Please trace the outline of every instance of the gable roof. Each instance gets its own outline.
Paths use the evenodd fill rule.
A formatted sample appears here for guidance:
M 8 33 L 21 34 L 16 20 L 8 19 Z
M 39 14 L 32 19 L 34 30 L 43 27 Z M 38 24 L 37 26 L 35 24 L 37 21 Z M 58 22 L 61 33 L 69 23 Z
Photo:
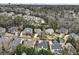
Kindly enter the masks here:
M 8 32 L 14 33 L 18 31 L 18 27 L 10 27 L 12 28 L 8 28 Z
M 52 49 L 62 49 L 61 45 L 59 45 L 61 44 L 56 41 L 55 41 L 51 43 L 53 44 L 51 45 Z
M 33 33 L 33 29 L 29 28 L 26 28 L 21 32 L 26 33 Z
M 10 47 L 15 49 L 17 45 L 19 45 L 22 39 L 20 38 L 16 38 L 11 42 L 10 43 Z
M 6 29 L 1 27 L 0 28 L 0 33 L 5 33 L 6 31 Z
M 47 29 L 44 31 L 49 34 L 53 34 L 54 32 L 55 31 L 51 28 Z
M 55 30 L 60 33 L 64 33 L 67 34 L 68 33 L 68 29 L 64 28 L 59 28 L 61 29 Z
M 37 33 L 41 33 L 42 32 L 41 29 L 34 29 L 34 32 Z
M 48 46 L 48 41 L 44 40 L 40 40 L 37 45 L 38 48 L 46 48 L 47 50 Z

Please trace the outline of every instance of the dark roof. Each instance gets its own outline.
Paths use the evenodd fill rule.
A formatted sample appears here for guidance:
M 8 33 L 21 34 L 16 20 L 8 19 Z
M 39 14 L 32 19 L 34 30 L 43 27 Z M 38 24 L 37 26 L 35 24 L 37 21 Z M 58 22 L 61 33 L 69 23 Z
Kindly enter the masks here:
M 38 41 L 37 47 L 40 48 L 46 48 L 47 50 L 48 46 L 48 42 L 45 40 L 43 40 L 39 43 Z
M 53 42 L 52 46 L 51 44 L 52 48 L 53 49 L 62 49 L 61 44 L 60 46 L 60 42 L 59 44 L 56 40 L 55 42 Z
M 18 32 L 18 27 L 12 27 L 8 29 L 8 32 L 15 33 L 17 30 Z
M 16 38 L 15 40 L 10 43 L 10 47 L 15 48 L 16 46 L 20 44 L 21 40 L 21 38 Z

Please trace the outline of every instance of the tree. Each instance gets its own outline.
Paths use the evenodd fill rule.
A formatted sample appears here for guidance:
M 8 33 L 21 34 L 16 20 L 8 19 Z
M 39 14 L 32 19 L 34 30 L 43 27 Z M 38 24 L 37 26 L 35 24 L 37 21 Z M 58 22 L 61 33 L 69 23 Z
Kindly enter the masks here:
M 36 55 L 37 53 L 36 49 L 32 47 L 30 48 L 26 48 L 25 53 L 28 55 Z
M 64 55 L 68 55 L 68 49 L 66 48 L 65 47 L 62 53 Z
M 79 56 L 79 40 L 76 41 L 76 47 L 77 53 Z
M 9 25 L 8 21 L 11 20 L 11 17 L 4 16 L 0 16 L 0 26 L 5 27 L 7 27 L 8 23 Z
M 20 16 L 16 16 L 18 17 L 15 17 L 14 21 L 13 19 L 15 26 L 17 26 L 24 24 L 23 23 L 24 18 Z
M 15 52 L 17 55 L 21 55 L 23 51 L 24 47 L 23 49 L 21 44 L 17 46 Z
M 36 48 L 30 47 L 29 48 L 24 46 L 20 44 L 20 45 L 17 46 L 15 52 L 17 55 L 20 55 L 25 52 L 27 55 L 42 55 L 40 54 L 47 55 L 52 55 L 52 52 L 49 50 L 41 49 L 39 52 Z
M 21 55 L 24 51 L 27 55 L 33 55 L 37 54 L 37 52 L 35 48 L 31 47 L 29 48 L 22 45 L 18 45 L 16 48 L 15 52 L 17 55 Z
M 79 51 L 78 50 L 77 55 L 79 55 Z
M 73 48 L 76 48 L 76 42 L 74 38 L 72 38 L 71 40 L 71 44 L 75 47 Z
M 58 27 L 57 21 L 52 21 L 51 26 L 54 30 L 55 31 Z
M 38 53 L 38 55 L 52 55 L 52 52 L 49 50 L 41 49 Z

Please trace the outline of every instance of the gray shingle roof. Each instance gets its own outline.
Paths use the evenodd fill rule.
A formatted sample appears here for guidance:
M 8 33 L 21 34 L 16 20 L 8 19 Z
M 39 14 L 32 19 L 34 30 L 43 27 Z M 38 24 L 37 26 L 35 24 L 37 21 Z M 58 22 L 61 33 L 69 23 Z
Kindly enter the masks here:
M 55 33 L 53 32 L 55 31 L 51 28 L 47 29 L 46 28 L 45 32 L 51 34 Z
M 6 37 L 1 37 L 0 39 L 0 48 L 3 48 L 1 46 L 5 46 L 4 47 L 6 50 L 9 49 L 9 45 L 10 39 Z
M 74 33 L 73 33 L 68 34 L 76 40 L 78 40 L 79 39 L 79 35 L 78 35 Z
M 59 44 L 56 40 L 55 42 L 53 42 L 52 46 L 51 44 L 52 48 L 53 49 L 57 49 L 61 50 L 62 48 L 60 44 L 60 42 Z
M 40 32 L 41 34 L 41 29 L 34 29 L 34 32 L 39 34 Z
M 64 28 L 61 28 L 57 30 L 59 31 L 57 32 L 62 33 L 68 33 L 68 29 Z
M 32 34 L 33 33 L 33 29 L 29 28 L 25 28 L 23 31 L 23 33 L 31 33 Z
M 76 52 L 76 50 L 71 43 L 67 43 L 66 46 L 67 49 L 72 52 Z
M 4 42 L 3 43 L 11 41 L 8 39 L 10 38 L 5 37 L 1 37 L 0 40 L 0 42 Z
M 16 46 L 20 44 L 21 40 L 21 38 L 15 38 L 15 40 L 10 43 L 10 47 L 12 48 L 16 48 Z
M 0 28 L 0 33 L 2 33 L 6 32 L 6 29 L 1 27 Z
M 17 30 L 18 32 L 18 27 L 12 27 L 8 29 L 8 32 L 15 33 Z
M 48 43 L 45 39 L 44 41 L 38 42 L 37 47 L 40 48 L 46 48 L 47 50 L 48 46 Z

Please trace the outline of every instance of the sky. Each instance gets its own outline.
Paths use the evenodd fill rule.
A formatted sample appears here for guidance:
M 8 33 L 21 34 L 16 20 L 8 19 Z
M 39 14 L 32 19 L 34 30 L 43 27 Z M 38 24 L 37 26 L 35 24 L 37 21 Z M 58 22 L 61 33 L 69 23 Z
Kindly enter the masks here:
M 5 3 L 8 4 L 6 3 L 19 4 L 79 4 L 79 0 L 0 0 L 0 3 Z

